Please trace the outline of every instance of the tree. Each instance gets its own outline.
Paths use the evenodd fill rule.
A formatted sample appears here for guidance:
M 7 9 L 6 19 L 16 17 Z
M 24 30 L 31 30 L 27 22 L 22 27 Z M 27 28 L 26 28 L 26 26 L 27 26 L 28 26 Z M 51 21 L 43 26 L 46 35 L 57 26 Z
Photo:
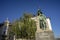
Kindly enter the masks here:
M 22 38 L 34 38 L 35 36 L 36 29 L 36 25 L 35 21 L 31 19 L 32 15 L 30 14 L 24 14 L 23 17 L 19 18 L 21 19 L 16 21 L 12 24 L 12 31 L 14 32 L 18 39 L 19 37 Z
M 21 31 L 22 31 L 22 34 L 24 34 L 23 36 L 27 38 L 31 38 L 35 36 L 35 31 L 36 31 L 36 24 L 35 24 L 35 21 L 30 18 L 33 16 L 31 14 L 24 14 L 23 18 L 20 19 L 21 24 L 20 25 L 22 30 Z M 24 33 L 25 33 L 25 34 Z

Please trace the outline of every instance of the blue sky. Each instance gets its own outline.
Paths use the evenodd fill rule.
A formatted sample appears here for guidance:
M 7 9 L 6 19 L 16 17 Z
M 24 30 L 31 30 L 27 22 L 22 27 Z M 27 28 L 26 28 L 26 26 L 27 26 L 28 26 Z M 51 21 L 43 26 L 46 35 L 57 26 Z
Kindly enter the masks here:
M 15 20 L 18 19 L 22 16 L 24 12 L 33 13 L 31 14 L 36 14 L 38 9 L 40 8 L 44 14 L 48 17 L 50 17 L 51 21 L 52 28 L 56 38 L 57 37 L 60 35 L 59 29 L 60 31 L 60 0 L 0 0 L 0 23 L 6 20 L 7 16 L 11 23 L 14 19 Z

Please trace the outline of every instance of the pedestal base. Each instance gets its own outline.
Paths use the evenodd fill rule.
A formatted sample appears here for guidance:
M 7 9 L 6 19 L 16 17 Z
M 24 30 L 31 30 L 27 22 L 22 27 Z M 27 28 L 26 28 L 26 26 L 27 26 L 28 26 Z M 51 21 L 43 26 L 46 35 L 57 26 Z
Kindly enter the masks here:
M 36 32 L 35 37 L 36 35 L 36 40 L 54 40 L 54 36 L 52 31 L 46 31 L 42 32 Z

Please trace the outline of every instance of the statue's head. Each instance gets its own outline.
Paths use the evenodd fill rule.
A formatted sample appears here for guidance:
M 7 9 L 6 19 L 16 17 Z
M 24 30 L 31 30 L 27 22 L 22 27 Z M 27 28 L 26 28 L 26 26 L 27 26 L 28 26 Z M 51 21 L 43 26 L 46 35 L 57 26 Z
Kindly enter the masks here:
M 38 9 L 37 15 L 40 16 L 38 15 L 42 15 L 41 9 Z

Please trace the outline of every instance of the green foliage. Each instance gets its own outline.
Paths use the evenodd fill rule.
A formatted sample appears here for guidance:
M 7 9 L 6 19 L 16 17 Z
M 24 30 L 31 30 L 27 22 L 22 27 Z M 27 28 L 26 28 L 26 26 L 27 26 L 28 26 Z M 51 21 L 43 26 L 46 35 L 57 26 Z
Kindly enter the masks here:
M 31 19 L 32 15 L 30 14 L 24 14 L 23 17 L 19 18 L 21 19 L 16 21 L 12 24 L 12 30 L 15 34 L 17 38 L 34 38 L 35 37 L 36 27 L 35 21 Z

